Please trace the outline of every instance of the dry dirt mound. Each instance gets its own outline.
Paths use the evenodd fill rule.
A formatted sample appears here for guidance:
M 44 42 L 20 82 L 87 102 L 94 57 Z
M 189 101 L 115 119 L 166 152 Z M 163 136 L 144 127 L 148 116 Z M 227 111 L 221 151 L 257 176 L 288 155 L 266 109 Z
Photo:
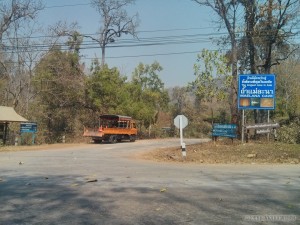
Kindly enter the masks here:
M 231 142 L 231 140 L 224 140 L 226 141 L 211 142 L 194 145 L 190 145 L 186 147 L 187 157 L 183 159 L 180 147 L 158 149 L 141 155 L 140 154 L 139 158 L 150 160 L 168 162 L 201 163 L 213 164 L 217 163 L 228 164 L 242 164 L 246 163 L 249 164 L 253 163 L 264 164 L 284 163 L 293 164 L 300 164 L 300 145 L 292 145 L 275 142 L 271 143 L 265 142 L 255 142 L 243 144 L 237 141 Z

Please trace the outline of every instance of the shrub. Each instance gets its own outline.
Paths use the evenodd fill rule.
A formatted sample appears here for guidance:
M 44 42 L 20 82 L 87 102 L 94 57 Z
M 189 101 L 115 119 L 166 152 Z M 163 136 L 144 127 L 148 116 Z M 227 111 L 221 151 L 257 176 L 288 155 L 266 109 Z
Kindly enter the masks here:
M 299 122 L 293 122 L 288 125 L 284 125 L 279 129 L 278 130 L 278 140 L 285 143 L 296 144 L 300 144 L 300 126 Z

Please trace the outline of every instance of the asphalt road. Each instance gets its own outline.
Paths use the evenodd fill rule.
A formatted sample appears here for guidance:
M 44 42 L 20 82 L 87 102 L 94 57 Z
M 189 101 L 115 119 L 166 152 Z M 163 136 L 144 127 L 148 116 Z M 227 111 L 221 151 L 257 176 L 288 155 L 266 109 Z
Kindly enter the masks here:
M 149 225 L 156 224 L 185 224 L 189 225 L 196 224 L 240 224 L 300 224 L 300 165 L 197 165 L 161 163 L 139 160 L 132 157 L 135 153 L 146 151 L 156 148 L 180 145 L 178 140 L 151 141 L 146 140 L 133 143 L 103 144 L 87 144 L 67 148 L 47 149 L 38 151 L 0 152 L 0 224 L 8 225 L 13 224 L 141 224 Z M 188 144 L 202 141 L 198 140 L 186 140 L 188 155 Z

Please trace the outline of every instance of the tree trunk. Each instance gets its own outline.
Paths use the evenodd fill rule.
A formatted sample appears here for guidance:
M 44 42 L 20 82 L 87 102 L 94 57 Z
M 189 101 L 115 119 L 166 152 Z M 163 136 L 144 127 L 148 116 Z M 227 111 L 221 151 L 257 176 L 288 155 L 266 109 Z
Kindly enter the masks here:
M 245 4 L 246 10 L 245 14 L 245 19 L 247 26 L 246 35 L 249 51 L 250 68 L 251 74 L 255 74 L 257 73 L 256 66 L 255 57 L 256 53 L 255 46 L 253 38 L 254 34 L 255 33 L 254 28 L 256 21 L 255 22 L 256 10 L 256 1 L 254 0 L 246 0 Z
M 105 64 L 105 46 L 103 46 L 101 47 L 102 53 L 101 66 L 103 68 Z

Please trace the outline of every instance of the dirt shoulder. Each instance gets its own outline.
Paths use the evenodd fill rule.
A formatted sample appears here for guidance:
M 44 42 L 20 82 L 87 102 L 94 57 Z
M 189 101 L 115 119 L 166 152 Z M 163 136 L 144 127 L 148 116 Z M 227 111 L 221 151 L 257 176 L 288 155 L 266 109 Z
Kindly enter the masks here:
M 0 147 L 0 152 L 7 152 L 26 151 L 33 151 L 48 150 L 53 149 L 53 150 L 57 149 L 68 148 L 76 147 L 82 145 L 86 145 L 86 143 L 59 143 L 57 144 L 50 144 L 36 145 L 12 146 L 4 146 Z
M 216 142 L 209 142 L 193 145 L 187 145 L 186 147 L 187 157 L 183 160 L 181 148 L 179 147 L 161 148 L 145 152 L 139 153 L 133 158 L 137 159 L 148 160 L 159 162 L 166 162 L 204 164 L 295 164 L 300 165 L 300 145 L 287 144 L 276 142 L 254 142 L 242 144 L 236 140 L 233 143 L 230 139 L 227 139 Z M 51 150 L 77 147 L 81 145 L 86 145 L 86 143 L 70 143 L 66 144 L 37 145 L 31 146 L 6 146 L 0 147 L 0 152 L 29 151 Z
M 290 164 L 300 164 L 300 145 L 292 145 L 275 142 L 255 142 L 242 144 L 238 141 L 232 142 L 230 139 L 222 141 L 205 143 L 194 145 L 190 145 L 186 147 L 187 157 L 183 160 L 181 149 L 180 147 L 158 149 L 145 153 L 139 155 L 138 158 L 148 160 L 152 160 L 160 162 L 175 162 L 194 163 L 199 164 L 203 163 L 208 164 L 283 164 L 281 163 Z

